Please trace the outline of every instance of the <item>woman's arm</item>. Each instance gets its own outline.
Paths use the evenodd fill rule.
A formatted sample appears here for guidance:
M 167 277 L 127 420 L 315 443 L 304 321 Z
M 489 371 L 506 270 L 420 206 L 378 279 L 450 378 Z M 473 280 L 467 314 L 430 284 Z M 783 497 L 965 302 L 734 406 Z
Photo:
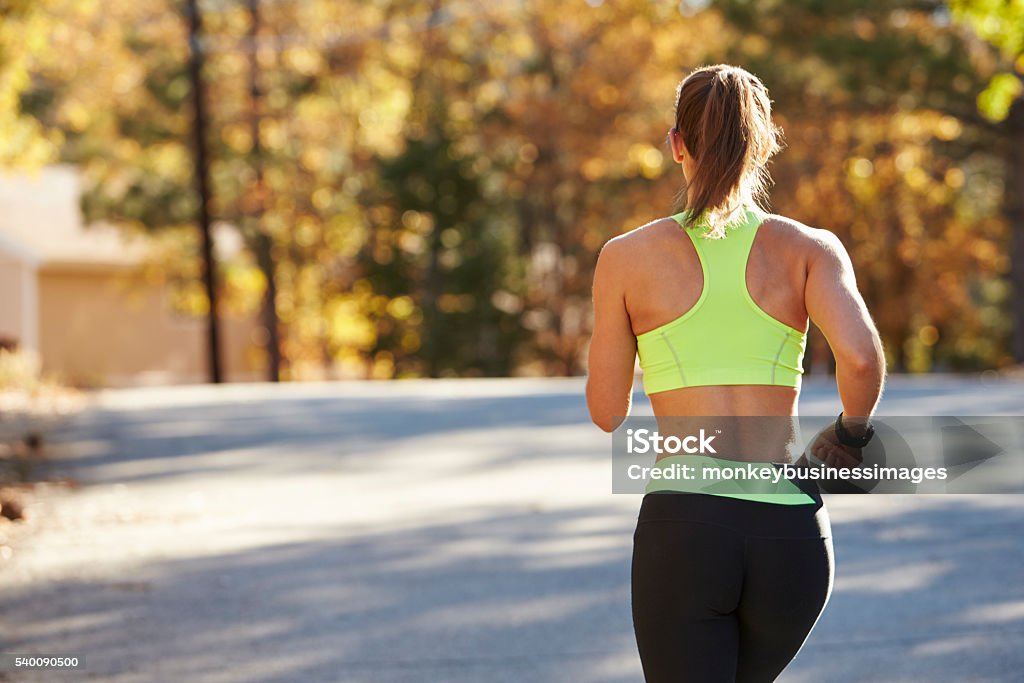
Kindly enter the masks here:
M 805 300 L 810 318 L 822 331 L 836 359 L 836 378 L 845 416 L 866 418 L 872 415 L 883 390 L 886 369 L 883 349 L 877 330 L 858 289 L 851 260 L 840 240 L 831 232 L 818 230 L 815 247 L 809 260 Z
M 863 433 L 868 418 L 873 414 L 884 388 L 886 370 L 883 349 L 877 330 L 858 288 L 852 263 L 846 249 L 835 234 L 823 230 L 815 230 L 813 246 L 807 264 L 805 302 L 809 316 L 823 333 L 836 358 L 836 379 L 843 408 L 843 424 L 856 434 Z M 809 452 L 830 467 L 857 467 L 864 461 L 861 449 L 842 445 L 830 425 L 819 433 L 808 448 Z M 806 465 L 806 458 L 802 457 L 797 464 Z
M 609 241 L 600 252 L 595 270 L 593 287 L 594 327 L 589 348 L 586 398 L 592 421 L 607 433 L 613 431 L 630 412 L 636 353 L 636 341 L 625 304 L 624 285 L 628 272 L 624 244 L 616 238 Z

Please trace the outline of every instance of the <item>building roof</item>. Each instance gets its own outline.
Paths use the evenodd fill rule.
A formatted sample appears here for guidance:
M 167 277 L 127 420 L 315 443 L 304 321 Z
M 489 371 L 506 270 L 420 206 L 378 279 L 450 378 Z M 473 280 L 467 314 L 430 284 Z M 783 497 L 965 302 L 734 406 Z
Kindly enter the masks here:
M 83 225 L 80 206 L 80 181 L 78 172 L 72 165 L 48 166 L 35 173 L 15 174 L 0 173 L 0 250 L 12 257 L 42 266 L 83 267 L 111 267 L 135 265 L 142 261 L 147 251 L 144 239 L 131 240 L 125 233 L 114 226 L 106 224 Z

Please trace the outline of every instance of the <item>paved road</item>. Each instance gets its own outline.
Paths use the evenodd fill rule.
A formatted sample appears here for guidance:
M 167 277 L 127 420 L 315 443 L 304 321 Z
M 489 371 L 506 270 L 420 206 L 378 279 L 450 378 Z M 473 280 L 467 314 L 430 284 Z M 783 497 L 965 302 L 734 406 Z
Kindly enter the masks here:
M 0 652 L 83 653 L 89 671 L 72 675 L 7 673 L 9 681 L 381 682 L 498 683 L 506 681 L 612 683 L 641 681 L 629 614 L 629 547 L 639 497 L 609 495 L 609 438 L 587 422 L 580 379 L 564 380 L 487 380 L 275 386 L 245 385 L 109 392 L 59 436 L 60 469 L 84 482 L 76 492 L 52 491 L 33 509 L 32 536 L 18 539 L 13 556 L 0 565 Z M 826 612 L 798 659 L 779 679 L 785 682 L 1012 681 L 1024 667 L 1023 496 L 829 496 L 837 558 L 836 587 Z M 895 379 L 882 406 L 888 414 L 1014 414 L 1024 406 L 1024 383 L 937 378 Z M 838 413 L 834 387 L 808 382 L 801 405 L 805 414 Z

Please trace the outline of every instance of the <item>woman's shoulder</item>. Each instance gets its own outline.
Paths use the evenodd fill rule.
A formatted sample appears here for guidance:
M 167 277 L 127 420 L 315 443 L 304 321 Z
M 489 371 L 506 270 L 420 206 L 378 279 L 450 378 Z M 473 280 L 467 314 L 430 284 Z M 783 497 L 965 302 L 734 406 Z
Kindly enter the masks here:
M 680 228 L 679 224 L 672 217 L 665 217 L 656 219 L 637 227 L 628 230 L 607 240 L 602 248 L 602 252 L 609 251 L 616 253 L 631 253 L 635 254 L 646 250 L 657 249 L 668 240 L 678 239 Z
M 765 229 L 778 239 L 783 241 L 792 246 L 799 247 L 812 251 L 835 249 L 837 245 L 842 246 L 834 232 L 826 229 L 813 227 L 788 216 L 777 214 L 766 213 L 760 229 Z
M 638 264 L 648 263 L 668 249 L 671 242 L 678 239 L 679 233 L 678 223 L 670 217 L 660 218 L 612 237 L 605 242 L 598 255 L 595 276 L 618 279 L 634 277 Z

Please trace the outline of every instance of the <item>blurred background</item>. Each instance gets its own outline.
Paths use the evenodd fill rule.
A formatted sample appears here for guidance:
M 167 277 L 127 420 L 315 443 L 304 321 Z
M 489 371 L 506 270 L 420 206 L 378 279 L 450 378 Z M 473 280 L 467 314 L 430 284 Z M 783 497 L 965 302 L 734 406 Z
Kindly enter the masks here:
M 583 372 L 590 322 L 590 284 L 597 251 L 608 238 L 673 212 L 682 177 L 665 148 L 676 84 L 696 65 L 720 62 L 740 64 L 761 77 L 768 87 L 788 146 L 772 165 L 771 210 L 837 233 L 850 250 L 894 372 L 1001 370 L 1024 361 L 1024 245 L 1024 106 L 1021 102 L 1024 11 L 1020 2 L 725 2 L 497 0 L 493 2 L 286 0 L 4 0 L 0 42 L 0 344 L 40 355 L 43 370 L 81 387 L 244 380 L 578 375 Z M 806 370 L 813 374 L 832 370 L 827 344 L 812 330 Z
M 611 494 L 610 437 L 591 424 L 583 397 L 594 263 L 605 240 L 675 211 L 682 178 L 666 147 L 677 83 L 699 64 L 743 65 L 766 82 L 787 146 L 772 164 L 771 210 L 838 234 L 851 253 L 861 288 L 882 335 L 890 372 L 879 415 L 1019 416 L 1024 388 L 1024 0 L 722 0 L 0 0 L 0 653 L 85 655 L 85 672 L 0 671 L 0 681 L 239 682 L 635 683 L 641 676 L 630 616 L 630 560 L 638 497 Z M 782 682 L 832 683 L 1017 681 L 1024 666 L 1023 495 L 826 495 L 834 529 L 837 579 L 829 607 Z M 840 411 L 830 350 L 812 327 L 799 412 L 830 417 Z M 633 412 L 651 414 L 645 395 L 637 389 Z

